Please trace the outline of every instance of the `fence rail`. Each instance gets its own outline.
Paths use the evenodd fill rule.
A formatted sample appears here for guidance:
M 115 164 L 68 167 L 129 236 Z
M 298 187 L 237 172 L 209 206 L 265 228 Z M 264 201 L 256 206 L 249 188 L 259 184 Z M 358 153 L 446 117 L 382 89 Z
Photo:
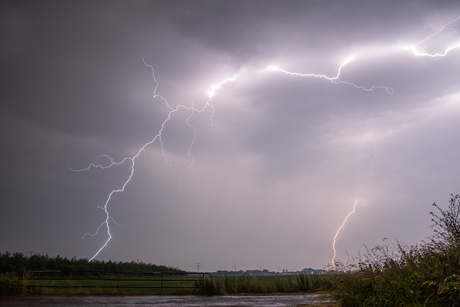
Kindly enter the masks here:
M 110 289 L 160 289 L 160 294 L 165 289 L 190 289 L 197 288 L 197 281 L 204 280 L 206 277 L 213 278 L 211 274 L 206 272 L 121 272 L 99 271 L 73 271 L 51 270 L 43 270 L 41 271 L 30 271 L 24 272 L 23 276 L 24 284 L 31 288 L 99 288 Z

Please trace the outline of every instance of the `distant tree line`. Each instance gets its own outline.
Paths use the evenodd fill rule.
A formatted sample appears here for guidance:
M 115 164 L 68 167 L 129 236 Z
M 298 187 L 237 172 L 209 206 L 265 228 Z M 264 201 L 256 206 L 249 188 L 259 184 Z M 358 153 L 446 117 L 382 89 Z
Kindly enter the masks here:
M 19 252 L 12 253 L 8 252 L 0 253 L 0 274 L 7 273 L 14 273 L 20 275 L 28 271 L 51 270 L 59 270 L 64 272 L 77 271 L 92 271 L 121 272 L 132 272 L 136 273 L 147 272 L 184 272 L 178 268 L 133 261 L 129 262 L 96 260 L 90 261 L 87 259 L 78 259 L 74 257 L 70 259 L 58 255 L 54 257 L 38 254 L 26 256 Z

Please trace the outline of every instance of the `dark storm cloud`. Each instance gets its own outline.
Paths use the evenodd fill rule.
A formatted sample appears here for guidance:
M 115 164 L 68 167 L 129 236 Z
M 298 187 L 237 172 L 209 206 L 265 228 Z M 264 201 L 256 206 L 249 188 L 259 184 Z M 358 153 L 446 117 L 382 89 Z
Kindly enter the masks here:
M 340 258 L 359 249 L 362 243 L 371 245 L 392 236 L 412 244 L 428 235 L 430 203 L 446 201 L 455 190 L 460 164 L 456 139 L 459 89 L 458 50 L 439 58 L 417 57 L 399 47 L 418 43 L 460 14 L 460 5 L 453 1 L 370 2 L 366 1 L 287 1 L 3 1 L 0 8 L 1 121 L 2 139 L 1 251 L 28 251 L 90 258 L 105 240 L 104 234 L 79 240 L 84 233 L 95 231 L 105 217 L 100 209 L 111 190 L 120 187 L 129 174 L 129 164 L 109 170 L 92 169 L 82 173 L 72 173 L 67 167 L 82 168 L 92 163 L 109 163 L 100 154 L 108 154 L 118 161 L 127 155 L 133 155 L 158 132 L 170 109 L 159 99 L 152 99 L 156 85 L 145 62 L 153 67 L 158 84 L 157 93 L 165 97 L 173 108 L 181 104 L 203 108 L 212 85 L 238 74 L 237 80 L 223 84 L 213 97 L 215 127 L 210 122 L 211 108 L 190 118 L 197 132 L 192 152 L 194 165 L 179 177 L 192 160 L 188 153 L 195 132 L 185 123 L 190 113 L 182 108 L 165 126 L 163 138 L 166 156 L 173 169 L 166 165 L 157 141 L 136 159 L 136 173 L 125 192 L 116 195 L 110 204 L 111 215 L 123 226 L 113 226 L 114 239 L 100 257 L 105 259 L 126 260 L 137 259 L 192 269 L 195 262 L 202 262 L 208 270 L 229 269 L 233 263 L 243 268 L 324 266 L 331 260 L 331 238 L 357 198 L 359 203 L 337 245 Z M 290 71 L 335 76 L 340 65 L 352 54 L 355 58 L 341 69 L 341 79 L 369 88 L 375 85 L 392 87 L 393 95 L 380 88 L 372 92 L 318 78 L 292 76 L 265 69 L 271 65 Z M 451 31 L 419 47 L 436 53 L 457 37 Z
M 194 39 L 207 47 L 232 56 L 237 61 L 256 61 L 261 58 L 277 56 L 282 57 L 287 55 L 306 58 L 323 54 L 335 54 L 344 52 L 348 48 L 361 44 L 386 43 L 393 43 L 402 39 L 407 35 L 426 35 L 421 26 L 425 21 L 426 12 L 435 9 L 438 14 L 452 12 L 452 2 L 435 3 L 431 2 L 407 1 L 397 3 L 383 2 L 342 1 L 333 3 L 326 1 L 239 1 L 235 2 L 225 1 L 210 1 L 178 10 L 177 16 L 173 17 L 175 27 L 188 38 Z M 456 17 L 455 12 L 451 16 Z

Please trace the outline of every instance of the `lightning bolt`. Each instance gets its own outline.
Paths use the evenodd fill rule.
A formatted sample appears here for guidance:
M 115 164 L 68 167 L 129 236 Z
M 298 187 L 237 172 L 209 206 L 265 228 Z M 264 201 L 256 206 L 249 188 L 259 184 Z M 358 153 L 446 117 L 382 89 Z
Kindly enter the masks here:
M 333 257 L 331 261 L 332 266 L 334 271 L 336 270 L 336 262 L 335 264 L 336 255 L 337 251 L 335 246 L 337 241 L 337 238 L 340 232 L 345 226 L 348 219 L 356 210 L 356 206 L 358 202 L 358 200 L 356 200 L 351 212 L 346 216 L 343 222 L 337 231 L 333 239 L 333 245 L 332 243 L 333 253 Z M 371 170 L 371 174 L 367 180 L 366 182 L 368 182 L 373 176 L 375 165 L 375 161 L 381 158 L 382 154 L 382 149 L 376 145 L 375 141 L 368 134 L 367 137 L 372 143 L 374 150 L 374 152 L 371 163 L 372 167 Z
M 239 75 L 235 75 L 235 76 L 228 78 L 224 80 L 215 86 L 212 86 L 211 90 L 208 93 L 209 100 L 210 98 L 211 100 L 214 96 L 217 90 L 224 84 L 228 82 L 232 82 L 236 80 L 237 79 Z
M 163 133 L 165 126 L 170 120 L 175 113 L 182 109 L 190 112 L 190 114 L 186 119 L 186 123 L 193 131 L 193 137 L 190 143 L 187 154 L 190 159 L 190 163 L 179 174 L 179 185 L 180 183 L 180 176 L 193 166 L 194 159 L 192 153 L 192 149 L 197 136 L 197 131 L 191 122 L 196 115 L 207 109 L 211 109 L 210 122 L 212 126 L 217 128 L 224 133 L 217 124 L 213 123 L 213 118 L 215 111 L 214 107 L 211 102 L 217 91 L 226 83 L 237 80 L 238 75 L 228 78 L 213 86 L 208 93 L 208 99 L 204 106 L 200 109 L 195 108 L 193 101 L 191 106 L 179 105 L 173 108 L 163 96 L 157 93 L 159 83 L 156 79 L 153 67 L 145 62 L 146 61 L 142 58 L 144 65 L 150 68 L 155 85 L 153 92 L 153 99 L 159 99 L 166 105 L 169 111 L 159 130 L 155 136 L 149 141 L 142 146 L 134 156 L 125 157 L 120 161 L 116 161 L 109 156 L 104 154 L 99 158 L 105 158 L 110 162 L 106 165 L 92 163 L 87 167 L 80 169 L 76 169 L 68 168 L 74 172 L 80 172 L 87 171 L 92 168 L 96 168 L 105 169 L 124 164 L 129 163 L 131 167 L 130 173 L 126 180 L 120 188 L 112 190 L 109 194 L 104 205 L 97 207 L 104 211 L 105 215 L 105 219 L 99 226 L 94 234 L 86 233 L 83 237 L 87 235 L 96 236 L 102 228 L 106 228 L 107 240 L 90 259 L 91 262 L 105 248 L 112 238 L 110 227 L 110 221 L 119 226 L 110 215 L 109 210 L 109 204 L 115 194 L 123 192 L 131 180 L 134 175 L 136 162 L 142 152 L 145 152 L 146 147 L 158 140 L 160 144 L 162 156 L 166 165 L 173 169 L 173 165 L 168 161 L 163 142 Z M 415 45 L 407 47 L 398 46 L 399 50 L 408 51 L 412 52 L 415 56 L 436 57 L 444 57 L 452 50 L 460 48 L 460 37 L 455 29 L 450 25 L 460 20 L 460 16 L 455 19 L 442 26 L 438 31 L 430 35 Z M 368 87 L 344 80 L 340 80 L 342 70 L 350 63 L 357 60 L 357 56 L 352 55 L 345 60 L 339 67 L 336 75 L 332 77 L 322 74 L 290 72 L 273 66 L 268 66 L 268 70 L 274 71 L 298 77 L 317 78 L 323 79 L 331 82 L 335 84 L 342 84 L 354 87 L 363 91 L 372 92 L 375 98 L 377 99 L 374 89 L 384 89 L 389 95 L 393 95 L 394 91 L 392 87 L 380 85 L 376 85 Z M 436 53 L 430 53 L 419 51 L 420 45 L 443 32 L 444 30 L 453 32 L 458 40 L 442 52 Z M 356 201 L 351 212 L 345 218 L 342 224 L 334 236 L 333 245 L 334 254 L 332 261 L 335 270 L 335 265 L 336 251 L 335 246 L 337 238 L 341 230 L 345 225 L 349 216 L 355 212 L 358 201 Z M 373 161 L 381 156 L 381 150 L 376 145 L 372 139 L 375 151 Z
M 218 89 L 224 84 L 236 80 L 238 75 L 224 80 L 217 85 L 212 87 L 208 94 L 209 99 L 204 106 L 200 109 L 195 108 L 192 100 L 192 106 L 178 105 L 174 109 L 162 95 L 157 94 L 159 83 L 156 79 L 153 67 L 145 62 L 144 58 L 142 58 L 144 65 L 150 68 L 152 72 L 152 77 L 155 83 L 153 94 L 154 99 L 159 98 L 168 107 L 169 111 L 158 132 L 151 140 L 143 145 L 133 157 L 126 157 L 118 162 L 106 154 L 99 156 L 108 159 L 110 163 L 104 166 L 99 164 L 92 163 L 85 168 L 76 170 L 77 169 L 68 168 L 74 172 L 80 172 L 87 171 L 92 168 L 98 168 L 105 169 L 127 163 L 131 163 L 131 170 L 127 179 L 121 187 L 121 188 L 112 190 L 109 194 L 104 206 L 97 206 L 105 212 L 105 219 L 97 229 L 95 233 L 86 233 L 83 238 L 87 235 L 92 236 L 97 236 L 101 228 L 105 227 L 108 238 L 105 242 L 89 260 L 91 261 L 100 254 L 101 251 L 105 248 L 112 238 L 111 230 L 109 222 L 112 221 L 114 224 L 119 225 L 110 215 L 109 210 L 109 204 L 113 196 L 117 193 L 123 192 L 134 175 L 136 162 L 142 152 L 145 152 L 146 147 L 158 140 L 160 144 L 163 158 L 166 165 L 173 169 L 173 165 L 168 162 L 163 142 L 163 133 L 165 126 L 170 120 L 174 113 L 178 112 L 181 108 L 190 111 L 190 115 L 186 118 L 186 124 L 193 130 L 194 134 L 188 150 L 188 155 L 191 159 L 190 163 L 179 175 L 179 184 L 180 182 L 180 176 L 192 166 L 194 159 L 191 153 L 196 137 L 197 130 L 191 123 L 191 119 L 198 113 L 200 113 L 209 108 L 212 110 L 210 117 L 211 125 L 218 128 L 221 131 L 220 127 L 213 122 L 213 116 L 215 111 L 211 101 Z
M 333 239 L 333 246 L 332 244 L 333 252 L 333 257 L 331 261 L 333 267 L 334 272 L 336 269 L 335 258 L 336 260 L 336 249 L 335 247 L 337 238 L 340 232 L 345 225 L 349 217 L 355 212 L 357 203 L 358 203 L 358 200 L 356 200 L 353 206 L 353 210 L 346 216 L 342 224 L 337 231 Z
M 436 32 L 430 35 L 416 44 L 411 46 L 400 46 L 389 49 L 392 50 L 398 49 L 412 52 L 415 56 L 436 57 L 442 57 L 447 56 L 448 52 L 460 48 L 460 36 L 454 28 L 448 26 L 460 20 L 460 15 L 458 17 L 444 25 Z M 377 86 L 367 87 L 350 82 L 349 81 L 339 80 L 342 68 L 352 61 L 356 60 L 358 57 L 354 55 L 350 55 L 339 67 L 336 76 L 332 77 L 322 74 L 292 72 L 281 69 L 275 66 L 268 66 L 266 69 L 279 72 L 289 75 L 301 77 L 309 77 L 325 79 L 336 84 L 344 84 L 349 85 L 361 90 L 373 92 L 375 97 L 374 89 L 385 89 L 389 95 L 394 95 L 394 88 L 387 86 Z M 443 52 L 437 53 L 431 53 L 419 51 L 419 46 L 444 31 L 444 30 L 448 30 L 454 33 L 458 40 L 449 47 L 445 48 Z M 382 48 L 382 50 L 386 50 L 386 48 Z
M 460 37 L 455 29 L 448 26 L 457 21 L 460 20 L 460 16 L 457 17 L 457 18 L 449 22 L 443 26 L 436 32 L 430 35 L 418 43 L 412 46 L 406 46 L 400 47 L 404 50 L 408 50 L 411 51 L 414 55 L 418 56 L 433 57 L 442 57 L 447 56 L 448 52 L 452 50 L 460 48 Z M 458 38 L 458 42 L 457 42 L 449 47 L 446 48 L 443 52 L 439 53 L 432 53 L 422 52 L 418 50 L 419 46 L 420 45 L 426 42 L 430 39 L 438 35 L 445 30 L 449 30 L 454 33 L 457 38 Z
M 391 48 L 391 50 L 399 49 L 406 51 L 411 51 L 416 56 L 432 57 L 432 58 L 445 56 L 452 50 L 460 48 L 460 37 L 455 29 L 449 26 L 459 20 L 460 20 L 460 15 L 457 18 L 449 22 L 443 26 L 436 32 L 430 35 L 415 45 L 408 47 L 403 47 Z M 376 89 L 385 89 L 389 95 L 394 95 L 394 88 L 386 86 L 373 86 L 369 88 L 347 81 L 339 80 L 342 68 L 352 61 L 356 59 L 356 56 L 351 56 L 343 62 L 339 67 L 336 76 L 332 77 L 322 74 L 304 73 L 292 72 L 281 69 L 275 66 L 268 66 L 267 69 L 270 70 L 283 73 L 289 75 L 300 77 L 321 78 L 329 81 L 335 84 L 346 84 L 365 91 L 372 92 L 376 100 L 378 100 L 374 91 Z M 459 41 L 443 50 L 443 52 L 430 54 L 426 52 L 422 52 L 418 50 L 419 46 L 424 43 L 429 41 L 432 38 L 438 35 L 445 30 L 449 30 L 453 32 Z M 336 269 L 335 261 L 336 257 L 336 249 L 335 247 L 338 235 L 344 226 L 345 226 L 349 216 L 350 216 L 355 212 L 358 201 L 356 201 L 351 212 L 346 216 L 342 224 L 337 231 L 333 239 L 333 257 L 331 261 L 334 272 Z M 372 178 L 375 166 L 375 160 L 380 159 L 382 152 L 381 148 L 377 146 L 374 140 L 368 136 L 368 137 L 372 142 L 375 151 L 372 160 L 372 165 L 371 174 L 368 181 Z
M 358 85 L 352 82 L 347 81 L 339 80 L 342 68 L 347 64 L 356 58 L 355 56 L 351 56 L 343 62 L 339 67 L 336 76 L 332 77 L 328 77 L 327 75 L 321 74 L 304 73 L 292 72 L 280 69 L 274 66 L 267 67 L 268 71 L 269 70 L 280 72 L 289 75 L 301 77 L 307 77 L 320 78 L 325 79 L 335 84 L 346 84 L 365 91 L 372 92 L 376 98 L 374 90 L 377 89 L 385 89 L 388 94 L 393 95 L 394 91 L 393 88 L 386 86 L 374 86 L 367 88 L 361 85 Z

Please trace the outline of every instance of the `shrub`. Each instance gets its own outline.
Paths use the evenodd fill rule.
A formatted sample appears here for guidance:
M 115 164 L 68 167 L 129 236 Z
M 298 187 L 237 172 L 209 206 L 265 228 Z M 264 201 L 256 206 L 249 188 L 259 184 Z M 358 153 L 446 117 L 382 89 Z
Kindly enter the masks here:
M 449 203 L 448 209 L 445 211 L 440 208 L 436 203 L 433 203 L 433 206 L 437 208 L 440 212 L 440 216 L 436 215 L 435 213 L 431 212 L 429 213 L 433 216 L 432 220 L 435 224 L 431 227 L 434 229 L 434 242 L 438 243 L 442 243 L 453 246 L 460 247 L 460 195 L 452 196 Z
M 334 274 L 332 280 L 332 298 L 339 300 L 342 306 L 460 306 L 460 199 L 458 195 L 452 196 L 447 210 L 443 210 L 435 204 L 432 204 L 441 212 L 437 214 L 430 213 L 433 217 L 434 234 L 429 241 L 415 246 L 406 246 L 398 243 L 392 248 L 388 245 L 380 245 L 370 249 L 366 247 L 366 252 L 362 255 L 358 255 L 356 263 L 349 267 L 354 273 L 348 274 Z
M 16 274 L 9 272 L 6 273 L 0 274 L 0 296 L 10 296 L 21 295 L 23 291 L 22 281 L 18 278 Z
M 194 286 L 197 287 L 200 294 L 209 295 L 218 295 L 222 294 L 222 290 L 220 284 L 215 283 L 213 278 L 207 276 L 202 278 L 195 281 L 194 282 Z

